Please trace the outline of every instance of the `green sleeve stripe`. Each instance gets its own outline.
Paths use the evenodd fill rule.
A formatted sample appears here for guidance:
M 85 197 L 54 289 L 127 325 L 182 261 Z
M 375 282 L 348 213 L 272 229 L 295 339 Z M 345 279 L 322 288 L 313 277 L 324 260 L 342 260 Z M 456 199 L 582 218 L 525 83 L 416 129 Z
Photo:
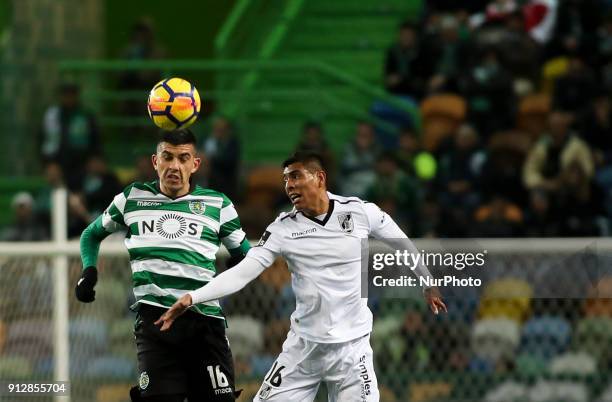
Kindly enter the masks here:
M 119 209 L 112 203 L 109 209 L 109 214 L 112 220 L 118 224 L 123 225 L 121 226 L 126 226 L 125 222 L 124 221 L 123 215 Z
M 225 223 L 220 226 L 219 235 L 220 238 L 223 238 L 229 235 L 236 230 L 241 229 L 241 224 L 239 218 L 237 217 Z
M 126 199 L 127 199 L 130 193 L 132 188 L 134 187 L 135 183 L 133 183 L 129 185 L 124 189 L 123 193 Z
M 209 282 L 207 281 L 201 281 L 193 279 L 160 274 L 147 271 L 134 272 L 132 276 L 133 286 L 135 287 L 145 285 L 154 284 L 161 288 L 188 290 L 197 290 Z
M 223 318 L 222 309 L 219 307 L 202 304 L 199 304 L 191 307 L 197 312 L 201 314 L 206 315 Z M 174 296 L 157 296 L 148 294 L 138 299 L 141 300 L 148 301 L 163 305 L 167 307 L 171 307 L 177 300 Z
M 215 231 L 210 228 L 206 226 L 205 226 L 203 230 L 202 229 L 201 239 L 210 243 L 216 246 L 217 248 L 220 244 L 220 240 L 219 237 Z
M 130 260 L 137 260 L 160 259 L 166 261 L 187 264 L 197 266 L 216 272 L 215 261 L 207 258 L 201 254 L 196 252 L 175 248 L 148 247 L 129 248 Z
M 246 255 L 248 251 L 251 247 L 249 242 L 245 237 L 238 247 L 228 250 L 232 256 L 246 256 Z
M 110 233 L 103 228 L 102 221 L 102 216 L 97 217 L 83 232 L 80 239 L 80 251 L 83 269 L 92 266 L 96 266 L 97 262 L 100 245 L 103 239 L 107 237 Z
M 229 205 L 231 204 L 231 202 L 229 198 L 227 196 L 223 195 L 222 209 L 223 208 L 224 208 Z

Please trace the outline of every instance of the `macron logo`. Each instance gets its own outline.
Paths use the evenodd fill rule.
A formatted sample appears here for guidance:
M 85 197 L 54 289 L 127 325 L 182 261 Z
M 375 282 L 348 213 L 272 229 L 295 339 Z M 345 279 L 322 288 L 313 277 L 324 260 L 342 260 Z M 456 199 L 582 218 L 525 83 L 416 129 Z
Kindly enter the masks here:
M 316 227 L 313 228 L 298 232 L 293 232 L 291 235 L 292 238 L 295 238 L 305 236 L 313 233 L 317 231 Z
M 138 207 L 142 207 L 159 206 L 163 204 L 161 202 L 149 201 L 137 201 L 137 205 Z

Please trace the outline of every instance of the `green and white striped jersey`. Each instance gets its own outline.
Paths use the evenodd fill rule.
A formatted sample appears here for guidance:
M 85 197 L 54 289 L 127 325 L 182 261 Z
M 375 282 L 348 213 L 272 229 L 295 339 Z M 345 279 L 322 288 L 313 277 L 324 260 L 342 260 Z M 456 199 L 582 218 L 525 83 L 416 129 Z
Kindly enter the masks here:
M 203 286 L 216 275 L 215 256 L 222 242 L 232 254 L 245 254 L 249 247 L 233 204 L 223 193 L 196 186 L 185 196 L 173 199 L 160 192 L 157 182 L 144 183 L 133 183 L 116 196 L 101 218 L 102 226 L 108 233 L 127 229 L 125 244 L 129 252 L 134 294 L 137 302 L 165 307 L 169 307 L 185 293 Z M 208 316 L 224 318 L 218 300 L 195 305 L 192 310 Z

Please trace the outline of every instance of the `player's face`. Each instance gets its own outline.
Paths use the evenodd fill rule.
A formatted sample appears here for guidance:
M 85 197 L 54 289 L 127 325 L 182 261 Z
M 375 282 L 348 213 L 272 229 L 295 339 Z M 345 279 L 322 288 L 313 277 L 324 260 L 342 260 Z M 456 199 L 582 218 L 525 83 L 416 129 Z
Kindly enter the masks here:
M 192 174 L 197 171 L 201 163 L 201 159 L 196 156 L 195 149 L 192 144 L 173 145 L 162 141 L 158 147 L 157 154 L 152 155 L 153 165 L 159 177 L 161 190 L 175 196 L 185 195 L 189 190 L 190 185 L 189 180 Z
M 284 169 L 283 176 L 285 184 L 285 191 L 294 206 L 298 210 L 314 210 L 321 196 L 321 192 L 325 193 L 325 173 L 322 171 L 312 172 L 305 167 L 302 163 L 292 163 Z

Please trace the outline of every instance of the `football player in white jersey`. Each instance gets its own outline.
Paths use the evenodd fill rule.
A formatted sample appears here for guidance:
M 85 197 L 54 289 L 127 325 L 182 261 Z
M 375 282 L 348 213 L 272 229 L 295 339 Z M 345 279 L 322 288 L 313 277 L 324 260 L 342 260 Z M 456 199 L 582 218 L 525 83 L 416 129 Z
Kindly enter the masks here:
M 327 178 L 319 156 L 309 153 L 298 153 L 285 161 L 283 174 L 286 192 L 295 208 L 290 213 L 283 213 L 267 228 L 258 244 L 250 250 L 242 262 L 219 275 L 202 288 L 188 293 L 176 302 L 156 323 L 164 331 L 184 312 L 194 304 L 223 297 L 238 291 L 255 278 L 279 256 L 285 257 L 291 272 L 292 287 L 296 297 L 296 309 L 291 316 L 291 328 L 280 355 L 267 374 L 254 401 L 304 402 L 313 401 L 321 382 L 327 383 L 329 402 L 379 401 L 379 394 L 369 337 L 372 327 L 372 314 L 367 305 L 367 299 L 361 297 L 361 276 L 362 242 L 369 237 L 390 241 L 397 247 L 397 239 L 403 239 L 405 247 L 416 253 L 416 248 L 390 216 L 375 205 L 353 197 L 341 197 L 326 191 Z M 434 313 L 447 310 L 436 288 L 424 289 L 426 301 Z M 421 265 L 414 271 L 417 276 L 431 276 L 425 265 Z

